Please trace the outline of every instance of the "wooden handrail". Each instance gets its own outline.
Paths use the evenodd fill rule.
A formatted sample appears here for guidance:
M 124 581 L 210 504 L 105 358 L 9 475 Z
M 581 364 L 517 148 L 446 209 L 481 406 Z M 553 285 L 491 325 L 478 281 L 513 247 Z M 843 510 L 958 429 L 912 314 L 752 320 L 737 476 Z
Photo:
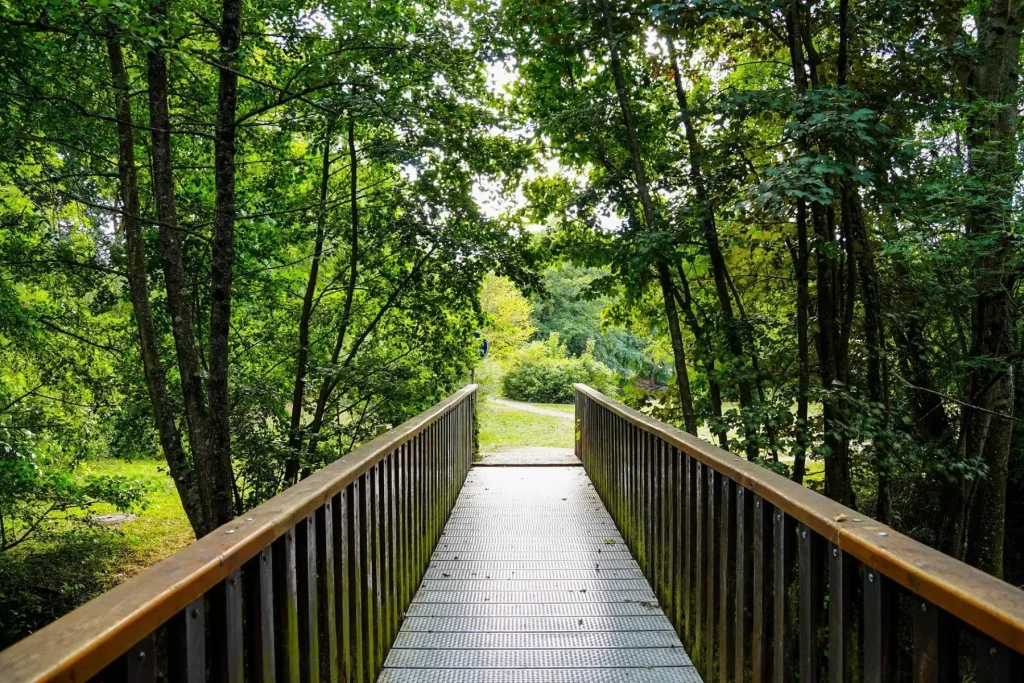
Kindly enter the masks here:
M 17 683 L 32 681 L 85 681 L 96 675 L 146 635 L 152 633 L 237 572 L 291 530 L 303 522 L 388 457 L 425 432 L 453 410 L 471 403 L 477 387 L 470 384 L 420 415 L 361 446 L 273 498 L 93 600 L 0 653 L 0 682 Z M 465 450 L 468 424 L 460 423 L 449 438 L 459 438 L 458 448 Z M 463 478 L 469 461 L 452 462 Z M 457 446 L 438 440 L 436 445 L 453 449 Z M 462 415 L 472 422 L 472 407 Z M 465 459 L 466 453 L 460 450 L 459 457 Z
M 671 460 L 681 458 L 708 469 L 769 505 L 788 520 L 793 519 L 802 533 L 806 531 L 828 543 L 837 559 L 847 556 L 862 564 L 865 580 L 874 580 L 872 569 L 922 601 L 922 611 L 931 604 L 987 637 L 1019 653 L 1024 652 L 1024 591 L 906 536 L 881 523 L 775 473 L 619 403 L 585 385 L 577 384 L 577 450 L 589 472 L 588 461 L 610 460 L 616 466 L 635 467 L 628 458 L 652 459 L 655 466 L 680 467 Z M 608 464 L 601 461 L 602 472 L 591 473 L 601 496 L 631 495 L 619 489 L 630 484 L 619 478 L 606 476 Z M 592 409 L 596 406 L 627 427 L 626 444 L 621 442 L 620 426 L 602 424 L 607 420 Z M 680 455 L 659 456 L 658 443 Z M 728 523 L 743 526 L 750 521 L 737 517 Z M 642 545 L 651 541 L 643 532 L 637 540 Z M 677 477 L 690 476 L 690 470 L 677 469 Z M 714 506 L 714 490 L 708 487 L 706 495 Z M 703 483 L 697 473 L 698 487 L 713 478 L 705 473 Z M 705 519 L 720 512 L 710 509 L 704 510 Z M 810 558 L 820 566 L 829 564 L 820 558 Z M 653 501 L 653 505 L 675 505 L 670 502 Z M 726 557 L 738 550 L 726 548 Z M 737 554 L 742 558 L 746 550 L 740 547 Z M 658 543 L 679 541 L 659 538 Z M 640 473 L 642 487 L 649 485 Z M 679 504 L 694 505 L 690 500 Z M 653 445 L 645 445 L 652 437 Z

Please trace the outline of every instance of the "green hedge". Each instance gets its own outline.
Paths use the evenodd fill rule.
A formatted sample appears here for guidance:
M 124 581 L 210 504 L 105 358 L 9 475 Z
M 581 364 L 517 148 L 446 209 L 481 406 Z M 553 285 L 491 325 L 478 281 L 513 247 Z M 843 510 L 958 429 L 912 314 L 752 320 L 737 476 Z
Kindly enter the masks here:
M 593 357 L 591 352 L 593 344 L 588 344 L 587 351 L 579 357 L 568 356 L 564 345 L 559 343 L 557 334 L 552 334 L 547 342 L 534 342 L 523 347 L 516 353 L 511 366 L 506 372 L 502 380 L 502 393 L 508 399 L 530 402 L 568 404 L 574 402 L 573 383 L 584 383 L 604 393 L 614 393 L 617 387 L 614 372 Z

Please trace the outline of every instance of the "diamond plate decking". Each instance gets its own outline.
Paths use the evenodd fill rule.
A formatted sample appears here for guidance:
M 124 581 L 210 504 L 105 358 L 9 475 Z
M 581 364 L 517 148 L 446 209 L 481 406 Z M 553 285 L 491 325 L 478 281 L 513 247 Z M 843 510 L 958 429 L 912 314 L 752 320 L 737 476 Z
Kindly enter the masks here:
M 688 683 L 701 681 L 647 582 L 582 468 L 574 467 L 472 468 L 378 681 L 382 683 Z

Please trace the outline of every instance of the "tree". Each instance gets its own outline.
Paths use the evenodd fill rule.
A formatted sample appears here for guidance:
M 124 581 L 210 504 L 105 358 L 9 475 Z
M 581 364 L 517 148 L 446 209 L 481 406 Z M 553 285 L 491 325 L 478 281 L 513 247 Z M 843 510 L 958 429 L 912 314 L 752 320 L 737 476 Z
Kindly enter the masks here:
M 480 306 L 485 319 L 483 334 L 489 345 L 489 352 L 499 360 L 508 359 L 515 350 L 531 338 L 536 330 L 531 321 L 532 305 L 529 299 L 522 295 L 509 278 L 490 274 L 484 280 L 480 294 Z

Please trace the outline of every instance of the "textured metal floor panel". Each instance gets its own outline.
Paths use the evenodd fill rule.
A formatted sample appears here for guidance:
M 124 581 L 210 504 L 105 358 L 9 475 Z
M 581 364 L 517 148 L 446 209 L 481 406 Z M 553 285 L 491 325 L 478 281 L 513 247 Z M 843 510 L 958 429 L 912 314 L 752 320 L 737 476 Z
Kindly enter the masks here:
M 646 632 L 642 631 L 626 632 L 592 631 L 560 632 L 529 632 L 405 632 L 400 634 L 393 647 L 398 648 L 425 649 L 497 649 L 501 650 L 518 649 L 536 650 L 543 649 L 614 649 L 625 648 L 629 649 L 658 647 L 667 648 L 675 647 L 678 641 L 673 631 Z
M 476 571 L 482 569 L 509 570 L 521 570 L 525 571 L 536 570 L 553 571 L 594 569 L 595 565 L 602 570 L 613 570 L 630 569 L 637 566 L 630 556 L 622 559 L 603 559 L 599 558 L 594 561 L 586 560 L 489 560 L 470 561 L 464 560 L 457 561 L 437 560 L 432 562 L 428 571 L 467 570 Z
M 516 649 L 504 650 L 432 649 L 393 648 L 388 657 L 386 666 L 394 668 L 590 668 L 685 666 L 692 664 L 681 646 L 679 648 L 663 647 L 624 649 Z
M 661 631 L 672 632 L 660 615 L 654 616 L 604 616 L 516 617 L 483 616 L 479 617 L 407 617 L 403 627 L 403 634 L 415 632 L 474 633 L 498 633 L 502 632 L 541 633 L 568 631 L 573 632 L 592 632 L 601 631 L 616 632 Z
M 436 561 L 477 561 L 503 560 L 514 561 L 547 560 L 594 561 L 628 559 L 632 557 L 623 545 L 617 549 L 613 547 L 605 552 L 600 549 L 588 552 L 584 551 L 541 551 L 535 550 L 501 551 L 445 550 L 435 552 L 432 559 Z
M 574 591 L 582 593 L 592 591 L 643 591 L 650 588 L 645 579 L 616 579 L 612 578 L 582 579 L 539 579 L 535 580 L 497 579 L 488 580 L 483 576 L 477 578 L 461 580 L 452 578 L 430 579 L 422 581 L 420 591 L 463 591 L 467 592 L 486 591 L 512 591 L 516 592 L 553 591 Z
M 378 683 L 701 683 L 701 679 L 693 667 L 628 668 L 532 669 L 459 669 L 451 670 L 429 669 L 384 669 Z
M 565 616 L 585 617 L 602 616 L 641 616 L 662 614 L 661 608 L 657 604 L 636 602 L 624 603 L 524 603 L 499 603 L 477 604 L 470 603 L 454 604 L 432 603 L 413 603 L 406 612 L 407 617 L 420 616 L 471 617 L 489 616 L 508 617 L 542 617 Z M 666 628 L 672 628 L 666 620 Z
M 701 681 L 642 573 L 581 467 L 473 468 L 384 666 L 378 683 L 688 683 Z
M 605 591 L 593 590 L 579 591 L 571 590 L 519 592 L 509 591 L 427 591 L 418 591 L 413 602 L 468 603 L 494 602 L 507 603 L 565 602 L 569 603 L 584 602 L 651 602 L 656 599 L 651 591 Z
M 453 568 L 434 568 L 433 564 L 425 575 L 425 580 L 472 580 L 491 579 L 499 581 L 520 580 L 555 580 L 559 581 L 593 579 L 626 579 L 645 580 L 640 570 L 629 568 L 604 568 L 591 566 L 586 569 L 535 569 L 481 568 L 477 569 Z

